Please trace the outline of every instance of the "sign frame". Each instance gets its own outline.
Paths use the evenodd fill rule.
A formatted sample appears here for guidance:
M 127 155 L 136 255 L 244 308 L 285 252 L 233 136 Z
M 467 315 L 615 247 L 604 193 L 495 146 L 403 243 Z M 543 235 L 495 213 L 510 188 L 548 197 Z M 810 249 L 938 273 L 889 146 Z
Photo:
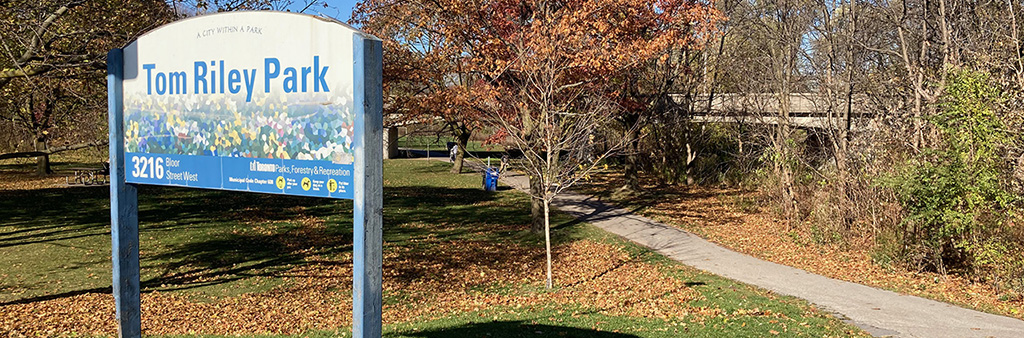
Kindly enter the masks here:
M 380 337 L 382 333 L 382 308 L 383 138 L 382 43 L 380 39 L 332 19 L 287 12 L 259 11 L 255 12 L 233 12 L 213 14 L 204 17 L 248 15 L 255 13 L 270 13 L 302 16 L 343 26 L 354 31 L 352 35 L 354 140 L 353 145 L 354 158 L 352 178 L 353 208 L 353 337 Z M 139 249 L 138 194 L 137 184 L 127 183 L 124 114 L 125 53 L 123 49 L 111 49 L 107 56 L 107 67 L 110 179 L 112 274 L 112 286 L 116 307 L 118 337 L 141 337 L 141 303 Z M 150 32 L 168 28 L 177 22 L 156 28 Z

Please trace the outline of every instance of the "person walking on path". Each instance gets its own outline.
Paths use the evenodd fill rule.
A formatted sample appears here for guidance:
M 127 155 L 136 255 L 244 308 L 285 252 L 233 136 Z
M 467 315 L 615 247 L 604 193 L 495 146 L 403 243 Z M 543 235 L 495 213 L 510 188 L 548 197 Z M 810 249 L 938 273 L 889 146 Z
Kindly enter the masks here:
M 503 154 L 501 158 L 499 169 L 498 171 L 499 175 L 504 175 L 505 172 L 508 168 L 509 162 L 509 158 L 508 154 Z

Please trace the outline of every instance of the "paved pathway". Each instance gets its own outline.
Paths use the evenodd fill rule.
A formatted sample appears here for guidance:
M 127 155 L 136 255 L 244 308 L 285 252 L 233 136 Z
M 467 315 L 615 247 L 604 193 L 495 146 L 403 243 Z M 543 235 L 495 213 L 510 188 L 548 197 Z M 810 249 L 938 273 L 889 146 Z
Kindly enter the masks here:
M 588 196 L 566 193 L 553 202 L 554 206 L 582 220 L 652 249 L 675 260 L 708 272 L 784 294 L 804 299 L 827 311 L 832 311 L 838 316 L 876 336 L 915 337 L 1024 337 L 1024 321 L 962 308 L 948 304 L 825 277 L 794 268 L 762 260 L 724 248 L 690 233 L 608 205 Z M 511 175 L 502 178 L 502 182 L 517 189 L 523 190 L 529 185 L 524 175 Z

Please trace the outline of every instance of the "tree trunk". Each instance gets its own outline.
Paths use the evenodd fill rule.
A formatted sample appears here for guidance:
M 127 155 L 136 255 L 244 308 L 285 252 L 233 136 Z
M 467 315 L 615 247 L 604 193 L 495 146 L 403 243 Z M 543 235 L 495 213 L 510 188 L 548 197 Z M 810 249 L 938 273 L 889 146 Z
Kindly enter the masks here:
M 623 186 L 631 191 L 640 191 L 639 158 L 639 142 L 634 137 L 633 133 L 631 131 L 627 136 L 627 138 L 631 139 L 628 149 L 624 171 L 625 186 Z
M 456 174 L 461 173 L 463 168 L 466 151 L 466 146 L 471 135 L 470 131 L 458 135 L 456 141 L 458 149 L 457 150 L 456 155 L 451 172 Z
M 550 201 L 547 199 L 543 199 L 544 226 L 546 251 L 546 285 L 548 290 L 552 289 L 553 286 L 552 269 L 551 238 L 550 233 L 550 221 L 549 216 L 550 208 L 549 210 Z
M 36 175 L 40 176 L 44 176 L 53 173 L 50 166 L 49 155 L 44 155 L 37 157 Z M 47 146 L 45 138 L 37 138 L 35 144 L 35 149 L 38 151 L 46 151 Z
M 535 233 L 542 233 L 545 229 L 545 218 L 546 214 L 544 211 L 544 204 L 543 200 L 537 197 L 531 197 L 531 225 L 530 230 Z M 530 176 L 529 180 L 530 186 L 530 196 L 543 196 L 544 192 L 542 179 L 540 177 Z
M 692 151 L 691 145 L 688 141 L 686 144 L 686 157 L 687 155 L 685 166 L 685 180 L 687 185 L 691 186 L 695 184 L 695 179 L 692 174 L 693 164 L 696 158 L 697 154 L 696 152 Z
M 636 135 L 637 131 L 633 128 L 639 121 L 640 117 L 635 114 L 628 114 L 620 121 L 626 130 L 625 139 L 630 140 L 626 150 L 624 169 L 624 178 L 626 182 L 624 188 L 634 191 L 639 191 L 640 182 L 639 171 L 639 141 Z
M 790 76 L 795 68 L 792 56 L 783 67 L 781 86 L 778 96 L 779 107 L 778 112 L 779 122 L 776 127 L 775 150 L 778 155 L 775 166 L 781 184 L 783 201 L 782 202 L 784 212 L 787 218 L 794 219 L 798 213 L 794 185 L 793 169 L 791 164 L 794 154 L 794 150 L 790 143 L 793 134 L 790 126 L 791 118 L 791 88 Z

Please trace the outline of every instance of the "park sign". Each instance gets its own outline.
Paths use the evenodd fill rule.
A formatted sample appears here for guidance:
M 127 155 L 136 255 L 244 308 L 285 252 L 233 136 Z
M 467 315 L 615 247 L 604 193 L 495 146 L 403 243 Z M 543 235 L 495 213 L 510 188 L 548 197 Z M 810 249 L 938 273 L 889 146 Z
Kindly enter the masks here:
M 309 16 L 278 12 L 253 12 L 203 16 L 180 21 L 144 35 L 125 48 L 124 118 L 127 182 L 351 199 L 356 140 L 353 36 L 357 31 L 337 23 Z
M 141 336 L 139 288 L 137 184 L 175 186 L 347 199 L 354 199 L 353 258 L 353 332 L 355 337 L 380 336 L 381 289 L 382 157 L 382 46 L 380 40 L 335 20 L 293 13 L 264 11 L 223 13 L 194 17 L 168 24 L 146 33 L 133 42 L 108 54 L 108 91 L 110 119 L 111 201 L 114 289 L 120 337 Z

